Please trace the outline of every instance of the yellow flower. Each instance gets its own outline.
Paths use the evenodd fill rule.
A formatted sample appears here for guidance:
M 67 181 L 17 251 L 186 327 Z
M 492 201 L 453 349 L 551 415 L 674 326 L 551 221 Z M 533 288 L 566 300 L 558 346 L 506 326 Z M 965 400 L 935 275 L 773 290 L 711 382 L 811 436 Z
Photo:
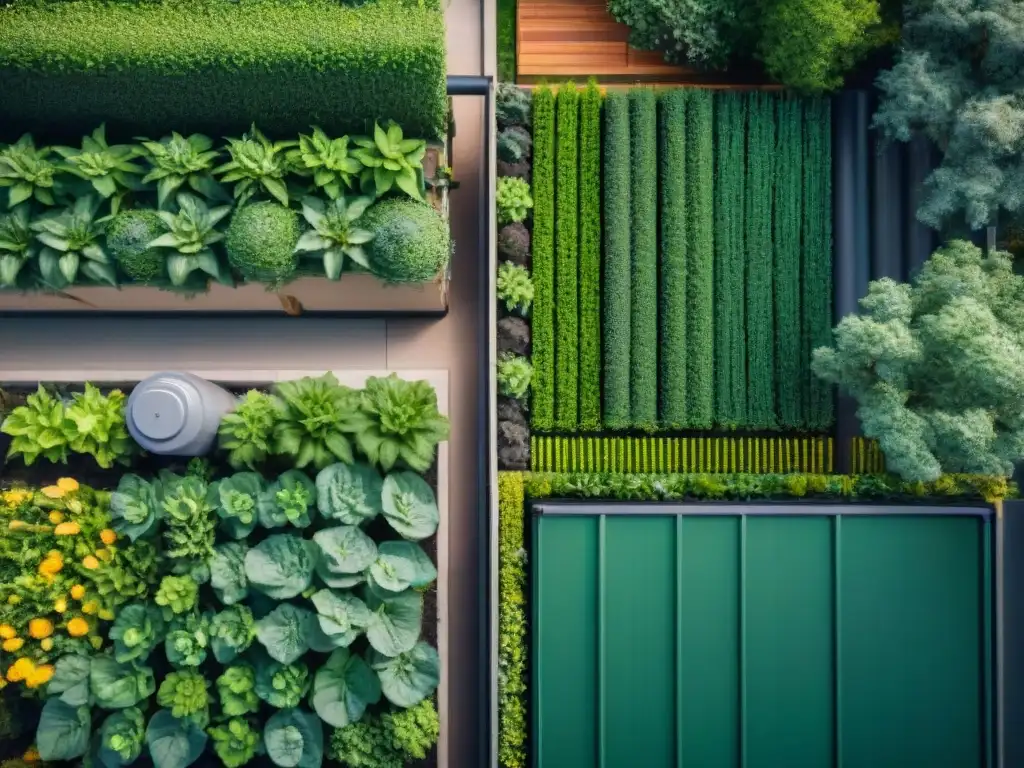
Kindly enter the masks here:
M 101 531 L 100 536 L 102 542 L 107 545 L 111 545 L 115 543 L 117 539 L 117 533 L 111 529 L 105 529 Z
M 44 639 L 40 642 L 40 646 L 43 651 L 47 652 L 51 651 L 54 646 L 54 641 L 52 637 L 49 637 Z
M 55 525 L 62 523 L 64 520 L 64 515 L 59 511 L 54 510 L 49 513 L 48 517 L 50 522 Z
M 112 610 L 106 609 L 100 609 L 98 613 L 98 618 L 105 621 L 112 621 L 114 618 L 114 614 Z
M 52 486 L 47 486 L 41 489 L 41 493 L 45 496 L 52 499 L 59 499 L 65 495 L 65 491 L 57 485 L 50 485 Z
M 82 612 L 88 615 L 92 615 L 98 612 L 99 607 L 97 601 L 90 601 L 83 604 L 81 608 Z
M 9 530 L 13 531 L 22 530 L 29 527 L 29 525 L 27 522 L 19 520 L 11 520 L 8 526 Z
M 58 613 L 64 613 L 67 609 L 67 599 L 63 597 L 57 599 L 54 603 L 54 610 Z
M 80 487 L 78 482 L 71 478 L 60 478 L 57 482 L 56 486 L 65 492 L 70 492 L 77 491 Z
M 3 650 L 9 652 L 15 652 L 21 649 L 25 642 L 23 638 L 18 638 L 16 637 L 3 641 L 2 646 Z
M 111 562 L 113 558 L 113 551 L 107 548 L 101 548 L 96 551 L 95 554 L 98 559 L 103 562 Z
M 6 640 L 11 639 L 17 636 L 17 632 L 14 627 L 8 624 L 2 624 L 0 627 L 0 639 Z
M 54 533 L 59 536 L 70 535 L 76 535 L 81 532 L 81 526 L 76 522 L 65 522 L 56 526 Z
M 2 499 L 3 497 L 4 502 L 12 506 L 17 506 L 30 497 L 30 493 L 23 490 L 11 490 L 4 493 Z
M 7 603 L 10 605 L 18 605 L 21 601 L 20 595 L 12 594 L 7 599 Z
M 81 600 L 85 595 L 86 591 L 84 585 L 77 584 L 71 587 L 70 593 L 72 598 L 77 600 Z
M 53 632 L 53 624 L 47 618 L 35 618 L 30 620 L 29 625 L 29 634 L 33 639 L 41 640 L 50 636 Z
M 95 556 L 91 555 L 85 557 L 82 561 L 82 565 L 87 569 L 92 570 L 99 568 L 99 562 Z
M 45 575 L 52 575 L 61 571 L 63 567 L 63 559 L 58 555 L 55 557 L 49 555 L 40 562 L 38 569 L 40 574 Z
M 41 758 L 38 750 L 34 747 L 30 747 L 24 754 L 22 758 L 24 762 L 30 763 L 35 762 L 39 762 Z
M 81 637 L 87 634 L 89 630 L 89 626 L 85 619 L 76 616 L 67 623 L 67 633 L 73 637 Z
M 6 679 L 10 682 L 21 682 L 24 678 L 24 673 L 21 667 L 19 667 L 19 663 L 24 660 L 20 659 L 16 663 L 11 665 L 7 670 L 6 675 Z
M 34 669 L 26 678 L 26 685 L 30 688 L 35 688 L 45 684 L 53 677 L 54 669 L 53 665 L 44 664 Z

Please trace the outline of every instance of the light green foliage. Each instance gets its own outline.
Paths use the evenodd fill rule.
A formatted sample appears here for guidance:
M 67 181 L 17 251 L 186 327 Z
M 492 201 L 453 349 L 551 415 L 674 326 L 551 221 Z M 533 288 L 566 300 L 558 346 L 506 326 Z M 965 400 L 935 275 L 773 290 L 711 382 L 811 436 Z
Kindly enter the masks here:
M 274 453 L 294 457 L 293 465 L 297 468 L 312 467 L 321 469 L 336 461 L 351 463 L 353 459 L 351 441 L 344 426 L 355 409 L 358 396 L 356 391 L 340 384 L 331 372 L 319 377 L 308 377 L 275 385 L 274 392 L 284 404 L 283 415 L 274 427 Z
M 873 123 L 891 138 L 906 142 L 919 133 L 934 141 L 943 153 L 943 161 L 926 182 L 926 194 L 917 218 L 933 227 L 965 221 L 974 229 L 994 222 L 997 211 L 1019 211 L 1024 180 L 1024 107 L 1019 96 L 1024 88 L 1021 42 L 1024 37 L 1024 5 L 1014 0 L 986 0 L 978 3 L 938 0 L 908 6 L 899 53 L 892 69 L 882 73 L 877 82 L 883 96 Z
M 687 306 L 687 278 L 686 121 L 688 90 L 679 88 L 668 91 L 660 100 L 659 147 L 658 163 L 661 191 L 659 216 L 661 227 L 660 301 L 659 310 L 661 355 L 659 359 L 660 395 L 659 422 L 663 427 L 682 429 L 687 425 Z
M 210 209 L 199 197 L 186 193 L 179 193 L 176 199 L 178 209 L 176 213 L 161 210 L 156 213 L 164 224 L 166 232 L 148 243 L 149 249 L 159 249 L 165 256 L 167 273 L 172 286 L 183 286 L 195 270 L 219 281 L 224 281 L 217 255 L 211 246 L 224 240 L 224 233 L 217 229 L 217 225 L 231 213 L 231 207 L 226 205 Z
M 533 372 L 532 366 L 527 358 L 509 353 L 505 353 L 497 360 L 497 381 L 500 394 L 519 399 L 525 399 L 529 391 Z
M 229 196 L 213 177 L 214 168 L 220 153 L 213 148 L 213 141 L 205 135 L 195 134 L 186 137 L 176 132 L 158 141 L 140 139 L 141 156 L 148 162 L 149 169 L 142 181 L 146 185 L 156 181 L 158 206 L 163 209 L 167 203 L 183 186 L 209 200 L 231 200 Z
M 496 291 L 498 300 L 504 302 L 507 311 L 528 315 L 534 296 L 534 288 L 528 269 L 507 261 L 501 264 L 498 269 L 496 284 Z
M 225 716 L 232 717 L 244 716 L 258 711 L 260 700 L 255 691 L 256 676 L 252 667 L 246 664 L 241 664 L 229 667 L 217 678 L 216 683 L 221 709 Z
M 183 718 L 201 716 L 207 711 L 210 701 L 208 689 L 209 683 L 200 672 L 189 670 L 179 670 L 168 673 L 157 692 L 157 704 L 168 709 L 175 718 Z
M 34 199 L 44 205 L 55 205 L 54 191 L 55 177 L 59 169 L 52 158 L 53 150 L 47 147 L 37 148 L 31 135 L 25 134 L 16 142 L 0 150 L 0 188 L 8 188 L 8 196 L 7 208 L 12 209 L 23 202 Z
M 435 279 L 448 265 L 452 250 L 451 234 L 448 226 L 441 215 L 433 206 L 404 197 L 383 199 L 369 209 L 361 218 L 361 226 L 374 234 L 369 247 L 371 270 L 378 276 L 389 282 L 425 282 Z
M 373 200 L 368 197 L 346 199 L 342 194 L 327 203 L 315 197 L 305 197 L 302 202 L 302 214 L 310 229 L 303 233 L 296 244 L 296 251 L 306 257 L 312 257 L 321 261 L 325 276 L 336 281 L 341 275 L 346 258 L 365 269 L 369 269 L 368 257 L 363 247 L 373 239 L 374 233 L 359 226 L 360 219 Z
M 163 503 L 165 555 L 173 561 L 177 573 L 186 573 L 189 568 L 206 565 L 212 557 L 215 534 L 215 518 L 213 501 L 210 497 L 208 485 L 198 477 L 188 476 L 164 485 Z
M 497 46 L 498 73 L 499 86 L 514 83 L 516 76 L 516 21 L 517 5 L 516 0 L 498 0 L 496 5 L 497 13 Z
M 290 524 L 298 528 L 304 528 L 310 525 L 312 517 L 316 514 L 316 491 L 313 481 L 301 470 L 288 470 L 278 477 L 260 497 L 258 507 L 260 524 L 267 528 L 275 528 Z
M 101 124 L 92 134 L 83 138 L 81 147 L 54 146 L 52 150 L 65 160 L 60 165 L 62 170 L 88 183 L 91 190 L 102 198 L 111 200 L 111 212 L 117 214 L 121 200 L 126 192 L 141 188 L 141 178 L 145 168 L 132 160 L 138 155 L 138 147 L 131 145 L 109 145 L 106 140 L 105 125 Z
M 40 385 L 37 391 L 26 398 L 26 404 L 13 409 L 5 418 L 0 429 L 3 433 L 13 437 L 7 453 L 8 458 L 20 455 L 27 466 L 31 466 L 40 457 L 52 462 L 66 463 L 69 442 L 74 430 L 73 424 L 67 419 L 63 403 Z
M 213 741 L 213 749 L 226 768 L 238 768 L 251 760 L 255 755 L 260 739 L 260 734 L 251 727 L 247 720 L 240 718 L 233 718 L 224 724 L 210 728 L 208 732 Z
M 803 121 L 800 101 L 782 98 L 777 105 L 776 169 L 773 232 L 773 245 L 776 351 L 775 358 L 779 422 L 784 429 L 800 429 L 807 425 L 802 405 L 800 369 L 802 353 L 800 328 L 801 324 L 801 225 L 803 170 Z
M 24 268 L 35 263 L 39 249 L 30 225 L 30 204 L 22 204 L 7 213 L 0 215 L 0 287 L 16 287 L 24 284 L 29 277 L 29 270 Z
M 413 472 L 402 471 L 389 474 L 383 481 L 381 496 L 384 517 L 394 530 L 405 539 L 415 541 L 423 540 L 435 534 L 440 520 L 436 499 L 432 489 L 421 476 Z M 416 556 L 416 552 L 405 551 L 400 559 L 408 560 L 408 580 L 412 586 L 421 587 L 425 586 L 436 577 L 436 572 L 431 575 L 422 558 Z M 386 543 L 381 543 L 379 554 L 384 555 L 387 551 Z M 412 601 L 413 594 L 404 592 L 399 596 Z M 383 599 L 390 599 L 394 596 L 384 594 Z M 375 573 L 371 566 L 371 576 Z
M 449 438 L 450 420 L 439 412 L 436 392 L 428 382 L 403 380 L 393 373 L 386 377 L 369 377 L 363 390 L 359 393 L 357 410 L 348 419 L 348 429 L 354 433 L 357 446 L 370 462 L 387 472 L 396 466 L 405 466 L 417 472 L 425 472 L 434 462 L 436 445 Z
M 272 442 L 274 428 L 283 410 L 283 403 L 276 396 L 256 390 L 249 390 L 234 409 L 222 418 L 218 431 L 219 447 L 228 453 L 226 457 L 230 466 L 238 470 L 246 469 L 257 470 L 272 451 Z
M 526 699 L 527 683 L 526 555 L 525 546 L 523 474 L 503 472 L 498 475 L 498 559 L 499 598 L 498 609 L 498 757 L 500 768 L 526 768 L 527 706 Z
M 206 659 L 211 640 L 209 621 L 207 616 L 194 613 L 189 613 L 172 621 L 165 642 L 165 651 L 168 662 L 173 666 L 179 668 L 190 668 L 199 667 Z
M 164 617 L 169 620 L 175 616 L 184 614 L 194 609 L 197 605 L 199 593 L 199 584 L 189 576 L 179 576 L 169 575 L 163 577 L 155 596 L 155 603 L 159 606 L 165 608 Z
M 159 609 L 143 603 L 136 603 L 125 607 L 119 611 L 108 634 L 114 645 L 114 657 L 118 662 L 145 661 L 156 646 L 165 638 L 166 624 Z
M 579 409 L 580 427 L 585 430 L 597 430 L 601 422 L 601 298 L 601 94 L 595 80 L 591 80 L 580 96 L 580 149 L 579 220 L 580 233 L 579 256 Z
M 497 212 L 499 225 L 524 221 L 534 205 L 530 192 L 530 184 L 522 178 L 514 177 L 500 177 L 497 182 L 496 198 Z
M 121 546 L 110 548 L 113 553 L 111 559 L 103 567 L 85 572 L 84 577 L 91 582 L 91 589 L 103 603 L 115 609 L 119 606 L 133 600 L 147 598 L 152 590 L 152 585 L 157 583 L 158 558 L 155 548 L 150 542 L 139 541 L 129 546 Z
M 152 248 L 149 244 L 167 231 L 165 224 L 156 211 L 145 209 L 131 209 L 122 211 L 116 215 L 106 228 L 106 237 L 107 249 L 121 270 L 133 281 L 143 284 L 155 284 L 165 277 L 168 264 L 162 249 Z
M 265 483 L 261 475 L 255 472 L 242 472 L 215 482 L 210 490 L 216 501 L 217 514 L 221 519 L 221 530 L 234 539 L 243 539 L 250 534 L 257 524 L 258 502 L 265 489 Z
M 658 260 L 657 242 L 658 222 L 656 95 L 652 89 L 640 88 L 629 92 L 632 177 L 630 203 L 632 233 L 631 250 L 631 284 L 630 423 L 635 428 L 649 430 L 656 428 L 658 416 Z
M 908 481 L 934 481 L 943 473 L 961 472 L 1008 477 L 1024 454 L 1024 425 L 1019 404 L 1024 398 L 1024 324 L 1019 305 L 1024 297 L 1024 277 L 1014 274 L 1010 255 L 995 251 L 986 258 L 976 246 L 964 241 L 954 241 L 935 252 L 910 284 L 899 284 L 887 279 L 871 282 L 868 295 L 861 300 L 862 314 L 845 317 L 835 329 L 836 347 L 815 349 L 812 369 L 827 382 L 838 384 L 859 402 L 858 414 L 866 436 L 877 439 L 885 455 L 888 468 Z
M 314 190 L 321 190 L 331 200 L 339 198 L 346 189 L 351 189 L 362 168 L 362 163 L 349 152 L 349 137 L 343 136 L 332 140 L 320 127 L 314 126 L 311 135 L 300 135 L 298 146 L 291 151 L 289 159 L 292 166 L 312 176 Z
M 105 765 L 110 764 L 113 757 L 113 765 L 126 765 L 135 761 L 141 755 L 145 737 L 145 719 L 142 711 L 135 706 L 111 714 L 104 721 L 100 731 L 100 761 Z M 106 752 L 113 753 L 113 755 L 103 754 Z
M 403 711 L 387 711 L 382 714 L 367 714 L 361 720 L 334 730 L 331 737 L 330 754 L 333 758 L 352 768 L 404 768 L 411 760 L 423 760 L 437 741 L 439 734 L 439 722 L 433 699 L 428 698 L 413 707 Z
M 555 141 L 555 97 L 550 87 L 542 86 L 533 91 L 532 111 L 534 152 L 532 173 L 534 204 L 532 239 L 533 254 L 532 263 L 535 297 L 531 326 L 533 350 L 533 362 L 535 373 L 531 414 L 533 428 L 540 430 L 549 430 L 554 426 L 555 412 Z
M 94 195 L 88 194 L 78 198 L 71 206 L 61 210 L 50 210 L 36 218 L 30 225 L 42 245 L 38 259 L 40 273 L 44 282 L 50 287 L 60 289 L 79 281 L 80 273 L 86 281 L 116 285 L 116 276 L 114 268 L 104 247 L 104 221 L 97 215 L 103 199 Z
M 440 726 L 438 714 L 432 698 L 425 698 L 419 703 L 405 710 L 387 712 L 381 717 L 386 730 L 390 732 L 392 743 L 410 759 L 424 759 L 431 748 L 435 745 L 440 734 Z
M 575 83 L 571 81 L 559 87 L 556 105 L 556 123 L 555 310 L 555 337 L 554 348 L 556 377 L 555 382 L 555 429 L 562 431 L 574 431 L 578 426 L 579 384 L 579 320 L 578 299 L 579 285 L 578 233 L 579 167 L 579 95 Z M 520 386 L 525 386 L 520 375 Z
M 246 279 L 279 286 L 291 278 L 297 265 L 295 249 L 299 236 L 298 213 L 275 202 L 265 201 L 248 205 L 236 211 L 227 230 L 225 246 L 230 263 Z
M 356 137 L 352 140 L 356 146 L 351 155 L 361 163 L 360 182 L 360 192 L 373 198 L 380 198 L 394 189 L 422 202 L 424 185 L 422 163 L 426 148 L 425 141 L 417 139 L 406 139 L 400 126 L 392 122 L 388 124 L 386 130 L 375 122 L 373 137 Z
M 631 298 L 631 155 L 629 97 L 623 92 L 610 92 L 605 101 L 605 130 L 603 164 L 604 236 L 604 301 L 602 305 L 602 318 L 604 377 L 603 425 L 610 429 L 624 429 L 630 425 Z M 534 362 L 537 362 L 540 347 L 534 324 Z

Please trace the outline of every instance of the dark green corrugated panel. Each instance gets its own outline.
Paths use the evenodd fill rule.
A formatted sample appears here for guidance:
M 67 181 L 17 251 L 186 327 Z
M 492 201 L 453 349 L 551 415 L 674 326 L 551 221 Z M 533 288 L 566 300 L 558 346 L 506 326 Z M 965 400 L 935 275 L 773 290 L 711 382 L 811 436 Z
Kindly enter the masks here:
M 986 674 L 989 613 L 986 601 L 988 523 L 980 518 L 875 516 L 542 515 L 534 528 L 533 680 L 534 768 L 937 768 L 992 768 L 985 701 L 991 701 L 991 680 Z

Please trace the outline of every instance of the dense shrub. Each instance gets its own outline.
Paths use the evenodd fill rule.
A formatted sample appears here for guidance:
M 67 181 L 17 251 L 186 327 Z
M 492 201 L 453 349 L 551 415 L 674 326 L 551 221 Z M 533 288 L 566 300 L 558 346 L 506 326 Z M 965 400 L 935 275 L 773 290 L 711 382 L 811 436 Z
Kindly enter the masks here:
M 601 393 L 600 389 L 601 341 L 600 333 L 601 311 L 600 288 L 601 284 L 601 94 L 595 82 L 591 81 L 581 95 L 580 106 L 580 210 L 579 297 L 580 302 L 579 327 L 579 367 L 580 427 L 585 430 L 598 430 L 601 420 Z
M 117 262 L 119 268 L 134 281 L 145 283 L 158 280 L 165 275 L 165 256 L 160 250 L 148 247 L 149 243 L 161 236 L 167 229 L 155 210 L 139 209 L 120 212 L 108 225 L 106 232 L 108 250 Z
M 520 88 L 513 83 L 503 82 L 498 84 L 496 100 L 496 119 L 500 128 L 506 128 L 512 126 L 530 127 L 531 122 L 531 95 L 528 90 Z
M 560 87 L 557 98 L 556 153 L 557 180 L 556 191 L 555 346 L 555 429 L 567 431 L 575 430 L 578 422 L 579 345 L 578 328 L 578 204 L 579 96 L 575 83 L 569 82 Z
M 448 263 L 452 247 L 449 227 L 439 212 L 431 205 L 407 198 L 387 198 L 368 208 L 360 223 L 375 235 L 369 246 L 370 263 L 374 273 L 391 282 L 425 282 L 436 278 Z
M 232 218 L 225 239 L 225 248 L 231 266 L 247 279 L 277 285 L 287 281 L 293 274 L 297 265 L 295 249 L 300 233 L 297 213 L 274 202 L 265 201 L 248 205 L 238 210 Z
M 56 126 L 81 128 L 107 121 L 111 128 L 158 134 L 171 124 L 183 132 L 200 131 L 216 134 L 245 130 L 254 118 L 270 133 L 299 133 L 313 119 L 329 133 L 369 133 L 375 120 L 393 119 L 411 135 L 440 138 L 447 124 L 445 31 L 439 3 L 407 0 L 371 0 L 358 8 L 329 0 L 201 0 L 185 3 L 109 3 L 98 0 L 44 4 L 18 3 L 4 9 L 0 38 L 0 122 L 45 134 Z
M 624 429 L 630 425 L 631 285 L 631 160 L 629 98 L 622 92 L 608 92 L 605 104 L 605 131 L 603 157 L 604 247 L 604 299 L 602 305 L 603 360 L 604 382 L 603 421 L 605 428 Z
M 632 245 L 631 256 L 631 330 L 630 409 L 632 426 L 642 429 L 652 429 L 657 425 L 658 371 L 658 346 L 657 203 L 657 139 L 656 96 L 652 89 L 641 88 L 630 91 L 631 160 L 632 164 L 631 207 Z
M 533 180 L 534 210 L 532 239 L 535 298 L 532 318 L 534 379 L 533 377 L 532 424 L 538 430 L 550 430 L 554 424 L 555 412 L 555 339 L 554 330 L 555 228 L 555 99 L 550 87 L 541 87 L 534 92 L 532 105 L 534 152 Z
M 785 429 L 799 429 L 805 425 L 801 404 L 800 364 L 802 356 L 800 311 L 801 299 L 800 251 L 803 166 L 802 143 L 803 128 L 801 104 L 796 100 L 783 98 L 777 104 L 777 129 L 775 214 L 773 225 L 775 293 L 776 359 L 778 407 L 780 426 Z
M 531 243 L 530 233 L 524 225 L 520 223 L 503 226 L 498 233 L 498 253 L 501 258 L 525 267 L 529 267 L 531 263 L 530 247 Z

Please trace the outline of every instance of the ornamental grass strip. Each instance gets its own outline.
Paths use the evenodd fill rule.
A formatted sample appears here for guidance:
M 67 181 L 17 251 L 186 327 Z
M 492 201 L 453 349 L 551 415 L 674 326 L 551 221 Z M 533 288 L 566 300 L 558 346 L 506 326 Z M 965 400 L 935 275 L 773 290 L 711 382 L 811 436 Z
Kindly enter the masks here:
M 579 249 L 579 427 L 584 430 L 600 429 L 601 419 L 601 160 L 601 93 L 595 81 L 591 80 L 580 99 L 580 170 L 579 211 L 580 244 Z
M 578 248 L 579 97 L 575 83 L 569 82 L 559 87 L 556 110 L 556 226 L 555 302 L 554 306 L 555 326 L 555 381 L 555 430 L 573 431 L 578 426 L 579 370 L 578 289 L 579 271 Z
M 555 293 L 555 97 L 551 89 L 545 86 L 534 90 L 532 103 L 533 121 L 533 185 L 532 274 L 534 286 L 534 300 L 531 312 L 533 373 L 531 407 L 532 426 L 539 430 L 549 430 L 553 427 L 555 414 L 555 312 L 554 305 Z

